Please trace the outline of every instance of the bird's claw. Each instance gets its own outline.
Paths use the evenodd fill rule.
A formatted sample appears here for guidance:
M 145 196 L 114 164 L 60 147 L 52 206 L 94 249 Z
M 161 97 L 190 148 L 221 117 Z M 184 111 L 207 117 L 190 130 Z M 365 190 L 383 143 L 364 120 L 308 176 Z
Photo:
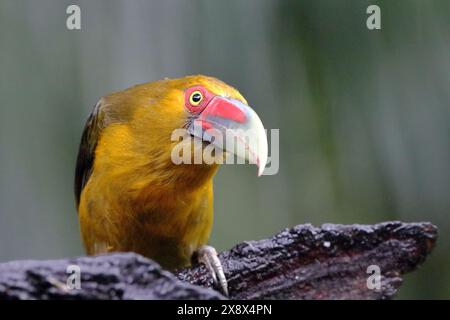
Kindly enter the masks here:
M 228 284 L 226 278 L 224 274 L 223 268 L 218 256 L 217 252 L 213 246 L 204 245 L 198 249 L 196 253 L 198 262 L 203 263 L 206 267 L 210 273 L 213 279 L 214 285 L 220 289 L 225 296 L 228 296 Z

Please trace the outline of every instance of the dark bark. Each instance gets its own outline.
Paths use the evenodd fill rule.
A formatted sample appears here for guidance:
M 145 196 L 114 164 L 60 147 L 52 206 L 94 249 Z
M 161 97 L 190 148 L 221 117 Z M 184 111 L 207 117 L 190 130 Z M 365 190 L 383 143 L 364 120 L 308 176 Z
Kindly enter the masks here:
M 389 222 L 375 225 L 324 225 L 319 228 L 308 225 L 300 225 L 285 230 L 269 239 L 240 243 L 230 250 L 219 254 L 229 283 L 230 298 L 235 299 L 379 299 L 392 298 L 402 282 L 401 275 L 417 268 L 431 251 L 437 238 L 437 228 L 429 223 L 410 223 Z M 203 265 L 198 265 L 182 270 L 175 276 L 159 267 L 156 263 L 133 253 L 119 253 L 108 255 L 49 261 L 17 261 L 0 264 L 0 299 L 209 299 L 225 298 L 215 291 L 207 288 L 212 286 L 212 281 Z M 81 270 L 81 289 L 69 290 L 66 284 L 68 275 L 66 269 L 68 265 L 78 265 Z M 369 276 L 366 269 L 371 265 L 377 265 L 381 271 L 381 290 L 367 288 L 367 280 Z

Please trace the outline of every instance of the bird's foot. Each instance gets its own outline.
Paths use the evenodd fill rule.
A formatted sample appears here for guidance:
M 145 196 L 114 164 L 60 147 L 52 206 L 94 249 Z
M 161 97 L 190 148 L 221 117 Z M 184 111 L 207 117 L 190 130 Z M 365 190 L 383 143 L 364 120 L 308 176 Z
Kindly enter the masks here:
M 226 296 L 228 296 L 228 284 L 226 278 L 224 274 L 223 268 L 218 256 L 217 252 L 214 247 L 208 245 L 204 245 L 197 250 L 195 254 L 196 258 L 199 262 L 204 264 L 210 273 L 210 274 L 213 279 L 214 285 L 219 288 L 222 293 Z

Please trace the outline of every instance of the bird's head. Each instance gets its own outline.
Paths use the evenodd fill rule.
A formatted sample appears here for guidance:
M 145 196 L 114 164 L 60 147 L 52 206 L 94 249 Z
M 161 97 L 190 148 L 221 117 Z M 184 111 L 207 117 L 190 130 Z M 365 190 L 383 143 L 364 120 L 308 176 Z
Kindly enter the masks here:
M 180 141 L 173 141 L 173 131 L 183 129 L 187 134 L 182 143 L 197 142 L 192 149 L 192 155 L 211 145 L 217 150 L 248 160 L 258 166 L 258 175 L 262 174 L 267 161 L 267 139 L 263 125 L 255 111 L 249 107 L 243 96 L 234 88 L 215 78 L 198 75 L 175 79 L 167 79 L 135 86 L 102 98 L 101 103 L 110 123 L 104 130 L 97 149 L 96 156 L 107 154 L 109 163 L 113 157 L 118 165 L 120 161 L 123 166 L 132 165 L 151 168 L 150 173 L 160 169 L 160 177 L 166 175 L 165 180 L 174 180 L 174 176 L 167 173 L 176 170 L 173 161 L 173 148 L 180 145 Z M 205 168 L 204 172 L 213 172 L 217 164 L 203 164 L 199 166 Z M 194 175 L 199 172 L 188 168 L 193 166 L 184 164 L 179 167 L 184 171 Z M 234 139 L 233 144 L 217 138 L 218 133 L 225 139 Z M 191 176 L 191 181 L 199 177 Z

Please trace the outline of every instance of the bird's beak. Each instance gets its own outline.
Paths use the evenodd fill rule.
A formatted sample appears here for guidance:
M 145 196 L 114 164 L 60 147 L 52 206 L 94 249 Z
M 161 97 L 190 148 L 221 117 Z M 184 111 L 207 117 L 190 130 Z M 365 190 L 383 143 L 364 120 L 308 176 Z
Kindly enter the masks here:
M 195 137 L 208 142 L 217 147 L 240 158 L 258 166 L 258 177 L 262 174 L 266 165 L 268 156 L 268 146 L 266 134 L 262 123 L 255 111 L 241 101 L 219 96 L 215 96 L 208 104 L 204 110 L 195 118 L 192 124 L 188 129 L 189 133 Z

